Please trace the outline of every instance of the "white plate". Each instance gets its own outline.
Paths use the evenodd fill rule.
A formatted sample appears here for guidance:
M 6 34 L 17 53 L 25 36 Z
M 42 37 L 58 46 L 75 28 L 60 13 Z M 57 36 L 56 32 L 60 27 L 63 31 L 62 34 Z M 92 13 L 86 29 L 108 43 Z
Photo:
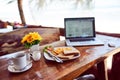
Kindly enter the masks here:
M 45 51 L 44 54 L 45 59 L 52 61 L 56 61 L 51 57 L 49 55 L 49 53 L 48 55 Z M 74 58 L 68 59 L 61 59 L 64 61 L 72 60 L 80 57 L 80 52 L 78 55 L 73 57 Z M 53 49 L 61 48 L 62 47 L 57 47 Z M 75 49 L 74 46 L 73 48 Z
M 18 73 L 23 72 L 29 70 L 32 66 L 32 62 L 30 61 L 28 61 L 28 64 L 30 65 L 26 66 L 26 68 L 22 70 L 16 70 L 13 65 L 9 65 L 8 67 L 8 71 L 12 72 L 13 73 Z

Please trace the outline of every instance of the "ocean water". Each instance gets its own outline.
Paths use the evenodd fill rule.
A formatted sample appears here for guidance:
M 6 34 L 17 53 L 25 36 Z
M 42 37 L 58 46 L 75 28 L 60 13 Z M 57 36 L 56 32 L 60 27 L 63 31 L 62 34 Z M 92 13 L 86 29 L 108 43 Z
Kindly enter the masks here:
M 120 33 L 119 28 L 120 30 L 120 3 L 119 5 L 120 1 L 118 0 L 89 0 L 92 1 L 89 5 L 90 6 L 86 6 L 87 4 L 86 0 L 82 0 L 85 1 L 81 4 L 82 3 L 75 3 L 75 0 L 66 0 L 66 3 L 61 0 L 52 0 L 54 1 L 50 3 L 50 0 L 45 0 L 49 2 L 46 2 L 38 11 L 38 7 L 37 9 L 36 6 L 37 5 L 29 4 L 29 0 L 23 0 L 24 2 L 23 1 L 24 12 L 27 25 L 28 24 L 36 25 L 40 25 L 54 27 L 64 27 L 64 18 L 67 17 L 86 17 L 90 16 L 95 17 L 96 32 L 97 31 L 107 32 Z M 17 6 L 17 2 L 15 2 L 11 4 L 7 5 L 5 0 L 0 0 L 0 19 L 4 21 L 15 22 L 21 22 L 20 19 L 18 10 Z M 33 3 L 35 3 L 34 1 Z

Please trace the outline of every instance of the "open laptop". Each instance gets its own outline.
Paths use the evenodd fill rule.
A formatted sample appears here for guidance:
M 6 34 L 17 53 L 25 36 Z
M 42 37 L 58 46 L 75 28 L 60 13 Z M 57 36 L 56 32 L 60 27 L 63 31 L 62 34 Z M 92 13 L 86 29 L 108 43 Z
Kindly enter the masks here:
M 96 38 L 95 27 L 95 18 L 93 17 L 83 17 L 81 18 L 66 18 L 64 19 L 65 33 L 66 42 L 67 46 L 82 46 L 97 45 L 103 45 L 103 42 L 100 40 Z

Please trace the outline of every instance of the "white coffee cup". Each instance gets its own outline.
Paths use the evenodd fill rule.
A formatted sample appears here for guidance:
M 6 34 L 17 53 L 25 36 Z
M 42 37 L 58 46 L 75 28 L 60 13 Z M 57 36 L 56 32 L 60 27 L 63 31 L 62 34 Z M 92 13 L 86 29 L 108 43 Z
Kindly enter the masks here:
M 27 57 L 25 53 L 20 53 L 13 56 L 15 57 L 12 57 L 10 66 L 11 65 L 13 65 L 15 69 L 16 69 L 20 70 L 25 68 L 27 65 Z

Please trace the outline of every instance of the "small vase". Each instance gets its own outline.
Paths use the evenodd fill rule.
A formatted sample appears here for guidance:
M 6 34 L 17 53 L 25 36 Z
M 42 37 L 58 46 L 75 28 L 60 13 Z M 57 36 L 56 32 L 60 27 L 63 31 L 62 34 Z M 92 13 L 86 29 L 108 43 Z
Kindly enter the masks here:
M 35 45 L 34 44 L 31 48 L 30 46 L 31 57 L 32 57 L 34 61 L 36 61 L 40 60 L 41 57 L 41 53 L 39 48 L 39 44 Z
M 38 44 L 31 46 L 30 49 L 31 52 L 37 51 L 41 50 L 39 48 L 39 44 Z

